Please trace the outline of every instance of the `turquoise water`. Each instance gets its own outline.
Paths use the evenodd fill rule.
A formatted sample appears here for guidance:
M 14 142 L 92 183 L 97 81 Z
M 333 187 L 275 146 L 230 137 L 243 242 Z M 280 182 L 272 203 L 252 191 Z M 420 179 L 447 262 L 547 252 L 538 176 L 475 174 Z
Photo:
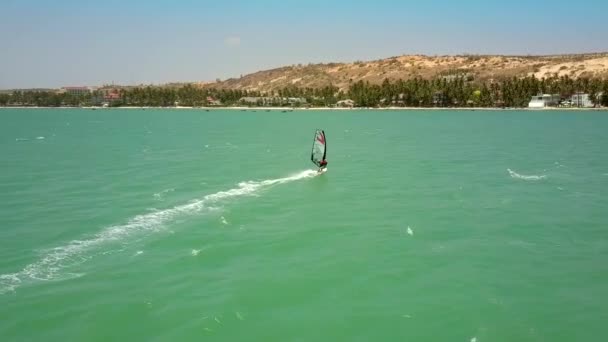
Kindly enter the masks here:
M 608 116 L 606 112 L 460 111 L 298 111 L 293 112 L 169 110 L 0 109 L 0 335 L 3 341 L 244 341 L 397 341 L 599 341 L 608 338 L 604 325 L 608 318 L 608 200 L 605 194 L 608 189 Z M 327 131 L 329 172 L 317 176 L 308 157 L 315 128 Z

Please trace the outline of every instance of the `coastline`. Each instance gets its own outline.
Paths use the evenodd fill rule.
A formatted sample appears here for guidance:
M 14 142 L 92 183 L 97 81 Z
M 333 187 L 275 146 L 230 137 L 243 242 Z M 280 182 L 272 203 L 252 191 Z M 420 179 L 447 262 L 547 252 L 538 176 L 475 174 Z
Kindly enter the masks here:
M 524 107 L 520 108 L 514 107 L 503 108 L 493 107 L 383 107 L 379 108 L 375 107 L 355 107 L 351 108 L 345 107 L 311 107 L 307 108 L 303 107 L 258 107 L 226 106 L 202 107 L 180 106 L 163 107 L 159 106 L 131 106 L 109 107 L 81 106 L 83 107 L 65 106 L 52 107 L 36 106 L 0 106 L 0 110 L 5 109 L 79 109 L 102 110 L 115 110 L 119 109 L 142 110 L 150 109 L 201 110 L 207 111 L 216 110 L 229 110 L 250 111 L 254 112 L 261 111 L 278 111 L 282 112 L 305 111 L 359 111 L 363 110 L 380 111 L 608 111 L 608 107 L 590 108 L 563 108 L 557 107 L 535 108 L 530 108 Z

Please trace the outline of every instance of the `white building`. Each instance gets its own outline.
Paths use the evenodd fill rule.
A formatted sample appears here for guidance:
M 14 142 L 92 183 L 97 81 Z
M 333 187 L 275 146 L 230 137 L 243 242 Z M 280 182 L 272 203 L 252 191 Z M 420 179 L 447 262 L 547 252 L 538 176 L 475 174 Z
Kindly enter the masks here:
M 576 107 L 582 107 L 589 108 L 594 106 L 594 105 L 589 96 L 589 94 L 579 92 L 572 95 L 570 99 L 571 103 L 571 106 Z
M 542 94 L 544 95 L 539 95 L 533 96 L 528 106 L 530 108 L 543 108 L 552 106 L 556 106 L 558 105 L 561 98 L 559 94 Z
M 77 96 L 81 96 L 90 94 L 93 90 L 89 87 L 83 86 L 77 86 L 75 87 L 62 87 L 59 93 L 67 93 L 71 95 Z
M 350 99 L 346 99 L 346 100 L 337 101 L 336 106 L 341 107 L 353 107 L 355 105 L 354 101 Z

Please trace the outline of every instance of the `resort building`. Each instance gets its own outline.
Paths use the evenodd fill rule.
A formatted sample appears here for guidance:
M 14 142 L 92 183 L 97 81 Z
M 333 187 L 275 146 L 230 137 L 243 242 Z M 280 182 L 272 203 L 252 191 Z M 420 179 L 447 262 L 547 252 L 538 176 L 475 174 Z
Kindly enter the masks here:
M 287 97 L 242 97 L 239 101 L 239 103 L 250 105 L 275 106 L 287 105 L 288 104 L 293 106 L 298 105 L 306 104 L 307 102 L 305 98 Z
M 220 100 L 215 98 L 211 96 L 207 96 L 206 100 L 206 104 L 212 106 L 220 106 L 222 104 Z
M 62 87 L 60 91 L 60 93 L 67 93 L 71 95 L 78 96 L 87 95 L 91 93 L 91 88 L 82 86 L 78 86 L 76 87 Z
M 539 95 L 533 96 L 531 100 L 528 105 L 529 108 L 542 108 L 555 106 L 559 105 L 560 99 L 561 101 L 561 96 L 558 94 L 541 94 L 543 95 Z
M 239 103 L 243 104 L 252 105 L 270 105 L 272 102 L 273 98 L 269 97 L 243 97 L 239 99 Z
M 573 107 L 580 107 L 589 108 L 594 107 L 594 105 L 589 96 L 589 94 L 584 93 L 580 92 L 576 92 L 578 93 L 573 94 L 570 99 L 572 108 Z
M 350 99 L 345 99 L 347 100 L 342 100 L 337 102 L 336 105 L 338 107 L 352 107 L 356 104 L 355 103 L 354 101 Z

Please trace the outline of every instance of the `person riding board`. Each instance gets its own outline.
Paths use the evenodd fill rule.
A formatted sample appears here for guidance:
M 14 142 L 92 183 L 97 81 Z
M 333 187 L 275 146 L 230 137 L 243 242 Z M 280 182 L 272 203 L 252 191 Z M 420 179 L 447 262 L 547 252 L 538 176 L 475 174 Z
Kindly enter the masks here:
M 327 167 L 327 160 L 324 159 L 319 162 L 319 172 L 323 170 L 323 169 Z

